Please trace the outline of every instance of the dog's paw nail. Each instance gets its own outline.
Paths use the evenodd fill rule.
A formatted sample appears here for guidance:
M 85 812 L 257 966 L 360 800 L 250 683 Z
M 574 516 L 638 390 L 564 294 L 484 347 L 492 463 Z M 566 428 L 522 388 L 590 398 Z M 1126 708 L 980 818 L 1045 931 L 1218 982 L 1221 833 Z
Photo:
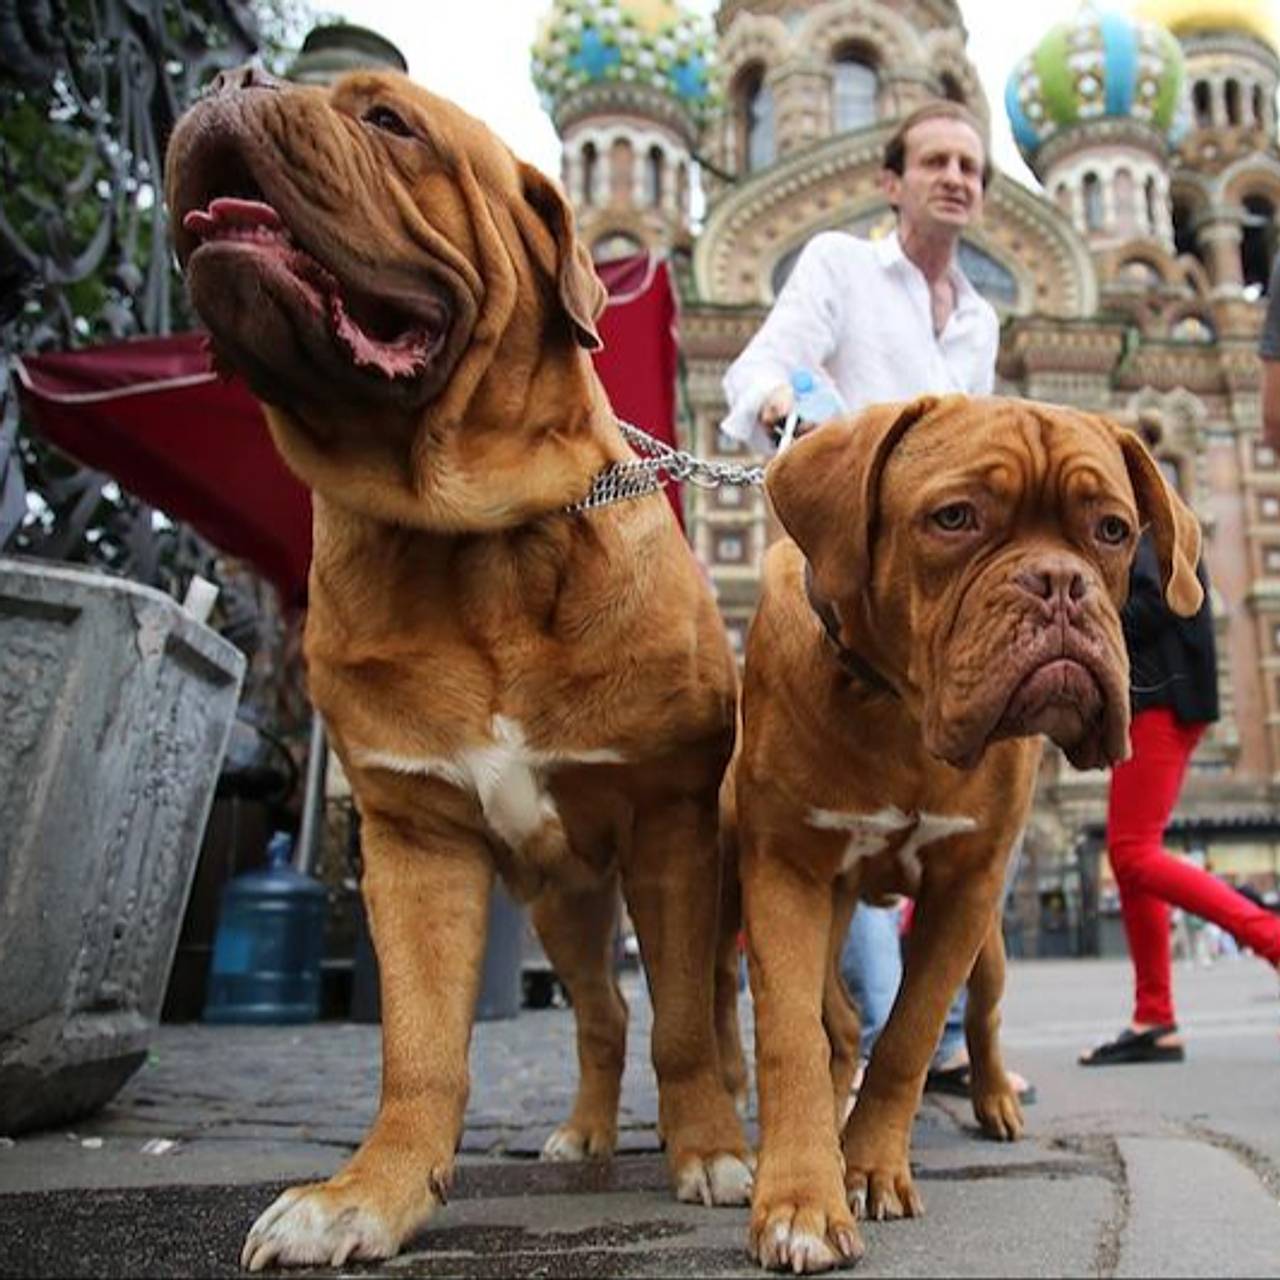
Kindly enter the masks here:
M 862 1257 L 862 1249 L 860 1239 L 855 1232 L 847 1228 L 838 1228 L 835 1233 L 835 1240 L 838 1252 L 843 1259 L 856 1259 Z
M 242 1253 L 241 1262 L 242 1268 L 252 1273 L 258 1272 L 264 1269 L 274 1258 L 276 1252 L 270 1245 L 247 1243 Z
M 681 1171 L 677 1178 L 676 1197 L 681 1203 L 700 1203 L 707 1207 L 711 1207 L 712 1201 L 711 1187 L 708 1182 L 707 1171 L 701 1160 L 693 1160 Z
M 774 1226 L 772 1233 L 773 1239 L 773 1257 L 776 1262 L 784 1266 L 788 1265 L 790 1261 L 790 1224 L 780 1222 Z

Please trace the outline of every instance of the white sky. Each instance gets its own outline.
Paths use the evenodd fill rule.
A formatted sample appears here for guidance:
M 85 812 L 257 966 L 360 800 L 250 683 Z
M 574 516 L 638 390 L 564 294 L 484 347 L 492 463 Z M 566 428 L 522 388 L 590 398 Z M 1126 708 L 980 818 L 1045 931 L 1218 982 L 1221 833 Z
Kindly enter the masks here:
M 407 57 L 410 75 L 427 88 L 452 99 L 487 122 L 522 157 L 558 177 L 559 141 L 531 83 L 529 53 L 542 18 L 551 9 L 551 0 L 428 0 L 413 5 L 400 0 L 341 0 L 332 9 L 349 20 L 371 27 L 393 41 Z M 1039 186 L 1016 152 L 1003 107 L 1004 86 L 1010 69 L 1055 23 L 1081 7 L 1078 0 L 959 0 L 969 34 L 968 53 L 975 64 L 992 109 L 993 157 L 1000 168 L 1031 186 Z M 691 9 L 712 13 L 717 0 L 684 0 Z M 1127 7 L 1124 0 L 1117 0 L 1116 7 Z M 1275 0 L 1254 0 L 1271 6 Z

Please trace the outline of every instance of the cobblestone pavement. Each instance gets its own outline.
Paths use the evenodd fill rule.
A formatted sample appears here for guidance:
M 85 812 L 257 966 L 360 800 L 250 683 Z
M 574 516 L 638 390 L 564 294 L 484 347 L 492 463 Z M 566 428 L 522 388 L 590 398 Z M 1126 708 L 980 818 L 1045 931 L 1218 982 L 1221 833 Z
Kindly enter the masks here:
M 122 1091 L 103 1120 L 113 1131 L 187 1140 L 216 1136 L 228 1140 L 264 1138 L 355 1147 L 374 1117 L 379 1087 L 380 1029 L 376 1026 L 334 1022 L 301 1027 L 217 1027 L 195 1023 L 162 1026 L 148 1063 Z M 469 1156 L 536 1156 L 550 1131 L 570 1113 L 577 1075 L 573 1022 L 569 1009 L 525 1010 L 515 1019 L 476 1023 L 471 1050 L 472 1089 L 461 1150 Z M 621 980 L 631 1012 L 628 1033 L 628 1061 L 620 1112 L 620 1151 L 656 1152 L 657 1089 L 649 1058 L 651 1009 L 638 974 L 626 973 Z M 743 997 L 743 1009 L 750 1033 L 749 1002 Z M 229 1037 L 235 1039 L 235 1054 L 225 1052 Z

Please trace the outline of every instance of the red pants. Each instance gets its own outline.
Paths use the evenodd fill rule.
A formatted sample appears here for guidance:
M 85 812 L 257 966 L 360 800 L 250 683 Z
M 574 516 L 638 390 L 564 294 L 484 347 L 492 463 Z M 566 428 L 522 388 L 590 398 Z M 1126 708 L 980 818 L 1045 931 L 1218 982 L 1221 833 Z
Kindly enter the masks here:
M 1274 964 L 1280 963 L 1280 920 L 1201 868 L 1172 856 L 1162 846 L 1163 833 L 1177 800 L 1189 759 L 1206 726 L 1180 723 L 1168 708 L 1154 708 L 1137 713 L 1131 725 L 1133 755 L 1113 770 L 1108 804 L 1107 845 L 1119 892 L 1123 919 L 1135 973 L 1135 1023 L 1157 1025 L 1175 1022 L 1171 983 L 1172 976 L 1169 920 L 1170 903 L 1221 926 L 1245 946 Z

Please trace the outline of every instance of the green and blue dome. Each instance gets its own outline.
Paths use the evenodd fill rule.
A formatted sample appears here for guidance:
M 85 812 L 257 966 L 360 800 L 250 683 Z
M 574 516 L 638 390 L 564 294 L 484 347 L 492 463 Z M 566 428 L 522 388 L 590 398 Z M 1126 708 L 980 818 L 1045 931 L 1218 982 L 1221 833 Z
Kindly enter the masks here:
M 1005 105 L 1016 144 L 1028 163 L 1045 142 L 1075 126 L 1104 119 L 1129 120 L 1143 124 L 1168 138 L 1175 130 L 1182 98 L 1183 56 L 1177 40 L 1161 25 L 1090 4 L 1066 21 L 1054 26 L 1031 52 L 1016 65 L 1006 84 Z
M 682 9 L 674 0 L 555 0 L 531 52 L 533 79 L 548 110 L 555 118 L 569 98 L 585 89 L 607 84 L 644 86 L 667 95 L 700 127 L 719 103 L 713 69 L 714 36 L 709 21 Z

